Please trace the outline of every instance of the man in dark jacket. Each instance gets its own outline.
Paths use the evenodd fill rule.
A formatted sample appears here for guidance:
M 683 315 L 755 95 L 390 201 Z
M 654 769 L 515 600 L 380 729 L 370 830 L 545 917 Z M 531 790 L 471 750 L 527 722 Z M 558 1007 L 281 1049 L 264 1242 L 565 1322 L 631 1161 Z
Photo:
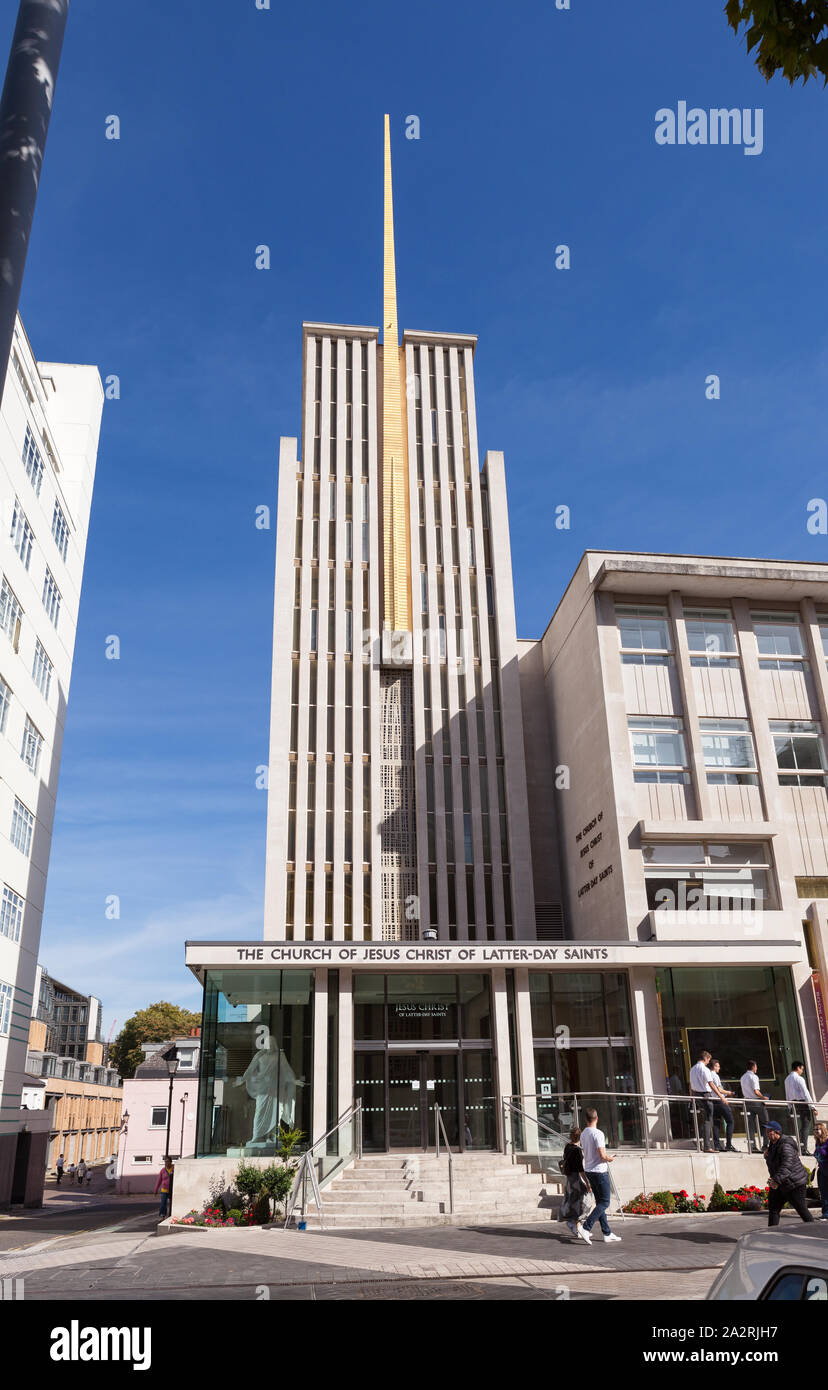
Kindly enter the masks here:
M 811 1222 L 813 1218 L 806 1203 L 807 1172 L 801 1162 L 796 1141 L 791 1137 L 782 1134 L 781 1125 L 772 1121 L 764 1126 L 767 1136 L 765 1158 L 769 1174 L 769 1191 L 768 1196 L 769 1228 L 779 1225 L 781 1210 L 788 1201 L 804 1222 Z

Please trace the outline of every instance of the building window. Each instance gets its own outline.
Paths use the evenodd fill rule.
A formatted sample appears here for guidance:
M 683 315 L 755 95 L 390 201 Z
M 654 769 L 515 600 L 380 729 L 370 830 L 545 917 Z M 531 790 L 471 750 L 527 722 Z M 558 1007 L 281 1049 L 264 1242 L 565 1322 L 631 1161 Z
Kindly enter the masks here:
M 167 1123 L 168 1108 L 165 1105 L 160 1107 L 152 1107 L 150 1125 L 153 1128 L 165 1128 Z
M 651 910 L 704 911 L 741 910 L 757 911 L 773 908 L 770 846 L 766 843 L 693 843 L 643 842 L 642 853 L 648 906 Z
M 730 614 L 722 610 L 684 610 L 685 626 L 691 666 L 704 666 L 716 668 L 739 666 L 734 624 Z
M 13 990 L 12 986 L 6 982 L 0 981 L 0 1035 L 9 1033 L 10 1031 Z
M 52 523 L 52 534 L 62 559 L 66 561 L 68 548 L 69 526 L 56 498 L 55 502 Z
M 622 656 L 622 664 L 649 665 L 669 665 L 672 660 L 671 654 L 672 648 L 669 621 L 665 609 L 657 606 L 636 606 L 616 605 L 616 612 Z
M 19 499 L 15 498 L 10 534 L 10 539 L 26 570 L 29 569 L 34 538 L 32 530 L 20 503 Z
M 42 598 L 43 605 L 49 618 L 53 625 L 57 629 L 62 599 L 60 592 L 48 567 L 45 574 Z
M 807 721 L 769 721 L 780 771 L 779 782 L 782 786 L 826 785 L 826 764 L 824 744 L 819 724 Z
M 7 885 L 4 884 L 2 898 L 0 905 L 0 934 L 14 942 L 20 939 L 24 902 L 23 898 Z
M 27 715 L 25 722 L 21 752 L 21 757 L 33 774 L 37 775 L 43 743 L 43 737 Z
M 681 719 L 664 717 L 639 716 L 628 718 L 634 767 L 634 781 L 644 783 L 687 783 L 689 778 Z
M 712 785 L 733 784 L 758 785 L 753 741 L 748 720 L 737 719 L 703 719 L 700 722 L 702 748 L 708 783 Z
M 0 678 L 0 733 L 4 733 L 6 728 L 8 712 L 10 705 L 12 692 L 1 676 Z
M 29 427 L 27 425 L 22 457 L 25 470 L 37 496 L 40 495 L 44 466 L 42 457 Z
M 19 602 L 4 576 L 0 596 L 0 628 L 8 636 L 16 651 L 18 650 L 21 624 L 23 615 Z
M 133 1164 L 151 1164 L 153 1161 L 153 1156 L 151 1155 L 136 1155 L 131 1160 Z
M 53 665 L 39 639 L 36 639 L 32 671 L 33 678 L 44 697 L 48 700 L 53 669 Z
M 793 614 L 771 613 L 769 614 L 751 614 L 760 660 L 760 667 L 767 669 L 789 669 L 799 667 L 804 655 L 804 648 L 798 618 Z
M 34 823 L 34 816 L 16 796 L 14 803 L 11 830 L 11 843 L 28 857 L 31 846 Z

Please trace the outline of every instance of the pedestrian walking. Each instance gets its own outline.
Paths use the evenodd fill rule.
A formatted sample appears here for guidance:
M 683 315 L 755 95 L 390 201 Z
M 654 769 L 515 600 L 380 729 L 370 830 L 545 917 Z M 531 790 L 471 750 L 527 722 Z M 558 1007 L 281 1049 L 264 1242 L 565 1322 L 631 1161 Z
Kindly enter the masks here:
M 562 1203 L 559 1212 L 559 1220 L 565 1221 L 568 1228 L 574 1238 L 581 1238 L 591 1244 L 590 1238 L 583 1233 L 580 1223 L 584 1221 L 586 1198 L 590 1190 L 584 1171 L 584 1155 L 580 1144 L 581 1130 L 576 1126 L 570 1132 L 570 1137 L 560 1161 L 561 1170 L 566 1179 Z
M 87 1166 L 84 1159 L 82 1158 L 76 1169 L 77 1179 L 78 1185 L 82 1186 L 87 1172 Z
M 70 1183 L 74 1182 L 75 1178 L 76 1170 L 76 1166 L 74 1162 L 71 1162 L 67 1170 L 67 1176 Z
M 57 1159 L 56 1170 L 57 1184 L 59 1185 L 62 1179 L 64 1171 L 64 1155 L 62 1152 Z
M 711 1055 L 708 1051 L 702 1050 L 690 1072 L 690 1092 L 698 1101 L 697 1108 L 702 1118 L 703 1130 L 703 1152 L 708 1153 L 718 1152 L 714 1146 L 713 1125 L 713 1102 L 715 1098 L 714 1086 L 716 1082 L 715 1076 L 709 1066 Z
M 621 1238 L 612 1232 L 606 1214 L 610 1204 L 611 1196 L 609 1164 L 614 1159 L 607 1154 L 605 1134 L 598 1128 L 598 1111 L 590 1107 L 586 1112 L 587 1124 L 581 1133 L 580 1140 L 583 1151 L 585 1172 L 596 1203 L 594 1208 L 578 1232 L 583 1232 L 582 1238 L 591 1244 L 591 1231 L 597 1219 L 600 1224 L 605 1243 L 620 1242 Z
M 768 1111 L 764 1103 L 768 1098 L 760 1089 L 758 1073 L 758 1063 L 754 1060 L 747 1062 L 747 1067 L 740 1080 L 742 1094 L 746 1101 L 747 1121 L 747 1141 L 749 1150 L 753 1147 L 752 1132 L 756 1137 L 755 1148 L 757 1152 L 763 1152 L 763 1129 L 768 1120 Z
M 806 1193 L 808 1177 L 807 1172 L 802 1164 L 795 1138 L 782 1134 L 781 1126 L 774 1120 L 765 1125 L 768 1141 L 765 1157 L 769 1175 L 768 1209 L 769 1213 L 769 1228 L 778 1226 L 782 1209 L 788 1201 L 804 1222 L 812 1222 L 813 1218 L 807 1205 Z
M 87 1170 L 86 1179 L 86 1185 L 88 1189 L 91 1185 L 93 1170 L 91 1166 L 88 1166 Z
M 733 1112 L 727 1097 L 733 1096 L 733 1092 L 725 1089 L 720 1073 L 721 1065 L 719 1059 L 711 1059 L 710 1068 L 715 1075 L 714 1090 L 717 1086 L 719 1094 L 713 1101 L 714 1133 L 715 1144 L 719 1151 L 728 1152 L 736 1152 L 732 1142 L 734 1122 Z M 718 1132 L 718 1122 L 723 1121 L 725 1128 L 725 1144 L 722 1145 Z
M 817 1159 L 817 1181 L 821 1202 L 822 1213 L 821 1220 L 828 1221 L 828 1126 L 821 1122 L 815 1125 L 815 1155 Z
M 804 1079 L 804 1064 L 800 1061 L 795 1061 L 790 1072 L 785 1081 L 785 1099 L 793 1103 L 798 1120 L 802 1155 L 808 1153 L 808 1134 L 813 1121 L 813 1107 L 814 1103 Z
M 160 1215 L 163 1220 L 166 1216 L 171 1193 L 173 1174 L 173 1166 L 170 1159 L 166 1158 L 157 1180 L 155 1190 L 155 1196 L 161 1191 Z

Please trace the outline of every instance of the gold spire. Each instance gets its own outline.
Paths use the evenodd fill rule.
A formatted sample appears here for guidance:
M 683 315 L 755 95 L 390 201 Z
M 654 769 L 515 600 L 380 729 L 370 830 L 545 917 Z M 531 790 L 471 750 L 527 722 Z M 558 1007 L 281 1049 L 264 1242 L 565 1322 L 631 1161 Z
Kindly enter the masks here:
M 411 583 L 409 505 L 406 411 L 403 384 L 405 374 L 403 349 L 399 346 L 398 329 L 389 116 L 385 114 L 384 178 L 384 282 L 383 305 L 383 539 L 384 577 L 384 626 L 394 631 L 411 631 Z

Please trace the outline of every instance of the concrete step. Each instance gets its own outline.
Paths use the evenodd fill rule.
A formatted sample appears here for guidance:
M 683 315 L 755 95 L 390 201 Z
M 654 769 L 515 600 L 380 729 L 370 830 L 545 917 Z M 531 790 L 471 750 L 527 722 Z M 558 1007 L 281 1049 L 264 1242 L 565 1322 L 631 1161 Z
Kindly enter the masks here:
M 448 1182 L 448 1170 L 439 1174 L 428 1171 L 424 1174 L 413 1173 L 392 1182 L 385 1178 L 371 1176 L 355 1170 L 348 1170 L 335 1181 L 342 1188 L 377 1191 L 387 1191 L 396 1187 L 407 1189 L 446 1186 Z M 514 1187 L 532 1183 L 537 1184 L 543 1181 L 540 1175 L 521 1171 L 512 1171 L 500 1174 L 483 1174 L 478 1177 L 467 1172 L 455 1170 L 454 1177 L 455 1187 L 464 1186 L 483 1191 L 496 1191 L 505 1186 Z
M 331 1186 L 328 1190 L 332 1199 L 362 1202 L 379 1205 L 390 1201 L 435 1200 L 441 1201 L 449 1195 L 449 1183 L 415 1184 L 410 1189 L 364 1187 L 356 1184 Z M 506 1184 L 490 1189 L 483 1189 L 471 1184 L 454 1184 L 455 1200 L 475 1199 L 480 1206 L 508 1195 L 529 1199 L 547 1186 L 529 1178 L 526 1182 Z
M 399 1202 L 393 1201 L 377 1204 L 355 1201 L 323 1200 L 323 1210 L 325 1214 L 356 1214 L 381 1218 L 388 1215 L 397 1214 L 403 1217 L 416 1212 L 437 1214 L 449 1208 L 449 1199 L 447 1193 L 444 1200 Z M 522 1197 L 505 1197 L 499 1200 L 483 1203 L 471 1196 L 463 1199 L 455 1198 L 455 1211 L 459 1212 L 484 1210 L 488 1212 L 506 1211 L 510 1212 L 531 1211 L 539 1207 L 543 1199 L 538 1194 L 533 1200 Z
M 529 1212 L 502 1212 L 493 1214 L 488 1210 L 468 1211 L 436 1214 L 424 1213 L 406 1217 L 344 1214 L 329 1214 L 326 1209 L 324 1217 L 324 1229 L 359 1230 L 448 1226 L 527 1224 L 536 1222 L 540 1224 L 551 1224 L 552 1213 L 547 1209 L 536 1209 Z M 316 1213 L 307 1215 L 308 1230 L 321 1230 L 323 1226 Z
M 413 1158 L 406 1163 L 389 1164 L 365 1159 L 358 1160 L 346 1171 L 369 1174 L 377 1178 L 398 1176 L 408 1172 L 426 1173 L 430 1171 L 438 1173 L 448 1170 L 448 1158 L 432 1159 Z M 530 1171 L 530 1163 L 514 1163 L 508 1159 L 473 1162 L 454 1156 L 453 1165 L 455 1173 L 464 1172 L 474 1179 L 488 1175 L 511 1174 Z

